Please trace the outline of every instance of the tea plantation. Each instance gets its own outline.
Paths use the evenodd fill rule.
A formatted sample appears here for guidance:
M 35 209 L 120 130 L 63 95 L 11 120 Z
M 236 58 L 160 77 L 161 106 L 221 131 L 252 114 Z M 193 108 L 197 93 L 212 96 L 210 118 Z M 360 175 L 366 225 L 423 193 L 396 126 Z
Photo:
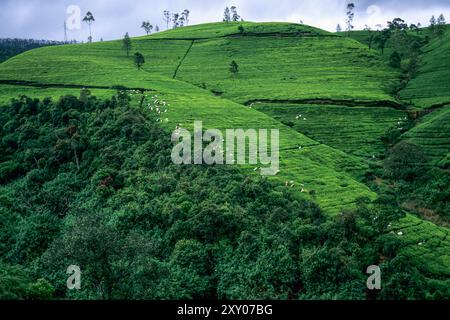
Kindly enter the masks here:
M 352 38 L 297 24 L 240 22 L 236 23 L 215 23 L 180 28 L 143 37 L 133 38 L 130 56 L 123 49 L 121 40 L 86 44 L 46 47 L 22 53 L 0 64 L 0 104 L 6 106 L 20 96 L 64 102 L 60 97 L 70 95 L 78 97 L 85 88 L 100 101 L 109 99 L 119 91 L 143 117 L 128 115 L 128 109 L 104 102 L 107 111 L 113 105 L 130 117 L 124 120 L 112 111 L 99 112 L 90 110 L 87 102 L 82 106 L 86 115 L 80 117 L 72 110 L 66 115 L 96 126 L 95 118 L 107 117 L 116 131 L 130 137 L 116 127 L 130 121 L 152 133 L 145 115 L 153 116 L 158 125 L 158 139 L 152 136 L 158 146 L 165 141 L 169 144 L 172 131 L 178 126 L 192 131 L 194 121 L 202 121 L 204 128 L 225 129 L 280 129 L 280 172 L 268 181 L 278 188 L 270 194 L 285 205 L 280 189 L 289 189 L 296 201 L 304 200 L 316 204 L 329 218 L 350 223 L 350 231 L 344 228 L 346 236 L 359 243 L 375 240 L 380 236 L 393 237 L 398 247 L 398 264 L 405 260 L 418 267 L 429 286 L 445 288 L 450 276 L 450 245 L 447 225 L 422 216 L 417 212 L 406 212 L 394 195 L 407 181 L 384 177 L 385 159 L 393 156 L 388 152 L 401 141 L 422 149 L 428 160 L 426 165 L 445 181 L 450 161 L 450 109 L 445 107 L 450 103 L 450 32 L 442 39 L 434 39 L 421 50 L 420 65 L 416 75 L 394 96 L 391 89 L 402 80 L 402 71 L 389 65 L 388 59 L 365 45 L 361 34 L 355 33 Z M 163 274 L 173 260 L 184 259 L 178 251 L 193 247 L 192 256 L 225 250 L 227 259 L 217 264 L 217 270 L 226 270 L 220 277 L 219 289 L 206 288 L 202 294 L 213 291 L 232 298 L 252 297 L 259 298 L 287 297 L 266 287 L 248 289 L 245 285 L 235 287 L 227 270 L 240 270 L 229 248 L 227 240 L 207 249 L 180 238 L 173 252 L 163 252 L 164 245 L 174 246 L 172 232 L 188 236 L 192 226 L 177 225 L 176 219 L 186 213 L 182 204 L 175 206 L 151 202 L 155 209 L 170 211 L 170 226 L 165 224 L 164 217 L 146 217 L 159 225 L 155 234 L 165 239 L 154 246 L 165 262 L 156 268 Z M 121 189 L 107 205 L 122 212 L 107 223 L 118 227 L 135 222 L 147 226 L 136 207 L 145 206 L 146 183 L 133 175 L 146 175 L 148 167 L 138 171 L 142 163 L 133 158 L 126 168 L 115 169 L 132 192 Z M 289 226 L 280 226 L 280 237 L 259 245 L 276 249 L 282 260 L 289 256 L 281 244 L 285 236 L 291 247 L 314 238 L 316 218 L 308 216 L 308 225 L 287 214 L 282 209 L 267 221 L 267 230 L 261 232 L 262 239 L 272 231 L 272 220 L 289 221 Z M 370 227 L 353 222 L 350 211 L 361 209 L 361 200 L 382 202 L 381 207 L 395 207 L 389 216 L 404 215 L 387 229 L 375 229 L 377 208 L 369 223 Z M 294 255 L 310 274 L 292 275 L 289 270 L 278 271 L 313 283 L 313 264 L 306 263 L 328 253 L 320 252 L 327 240 L 322 240 Z M 10 187 L 19 190 L 22 180 L 11 181 L 11 171 L 21 178 L 21 171 L 11 167 L 10 159 L 2 159 L 1 173 L 10 184 L 0 189 L 6 194 Z M 227 212 L 222 219 L 240 217 L 238 196 L 222 203 L 216 194 L 214 205 Z M 256 201 L 245 208 L 258 219 L 257 203 L 267 209 L 276 204 L 263 204 L 264 193 L 250 189 L 247 201 Z M 259 166 L 244 165 L 238 168 L 239 179 L 259 177 Z M 175 185 L 177 178 L 160 168 L 155 179 L 164 186 L 165 176 Z M 5 149 L 15 145 L 2 134 L 11 129 L 12 122 L 6 121 L 0 132 Z M 132 56 L 136 52 L 142 53 L 147 61 L 140 70 L 134 65 Z M 176 186 L 161 192 L 190 201 Z M 374 262 L 384 262 L 392 248 L 387 243 Z M 341 262 L 351 249 L 344 246 L 334 251 Z M 91 181 L 88 160 L 84 159 L 83 179 Z M 325 290 L 301 298 L 331 298 Z M 242 230 L 243 243 L 258 241 L 250 236 Z M 430 192 L 442 187 L 427 181 Z M 18 120 L 24 133 L 28 132 L 26 121 Z M 160 113 L 155 113 L 155 104 L 165 103 Z M 103 144 L 102 155 L 110 155 L 108 147 Z M 440 215 L 436 208 L 424 208 L 432 211 L 432 216 Z M 267 262 L 266 252 L 255 258 Z M 180 298 L 205 297 L 189 293 Z M 183 176 L 181 180 L 187 188 L 190 179 Z M 128 198 L 135 200 L 128 206 L 121 202 Z M 175 266 L 169 273 L 181 277 Z M 199 175 L 194 181 L 208 185 Z M 233 60 L 237 66 L 236 71 L 229 70 Z M 435 290 L 448 298 L 444 288 Z M 359 237 L 351 230 L 359 230 L 364 236 Z M 120 145 L 129 148 L 123 136 Z M 137 215 L 128 218 L 127 209 Z M 99 130 L 97 139 L 108 131 Z M 211 236 L 195 229 L 206 239 Z M 240 246 L 239 255 L 248 256 Z M 39 164 L 25 153 L 24 158 Z M 205 282 L 215 283 L 214 275 Z M 205 201 L 199 190 L 198 201 Z M 338 233 L 329 235 L 335 242 Z M 172 297 L 175 293 L 169 292 L 163 298 Z M 65 165 L 74 170 L 75 163 Z M 390 279 L 397 284 L 404 280 Z M 139 134 L 130 129 L 132 137 Z M 92 148 L 90 155 L 100 151 Z M 92 139 L 87 132 L 84 139 Z M 235 187 L 225 184 L 230 191 Z M 203 255 L 199 261 L 208 260 Z M 13 206 L 8 199 L 6 206 Z

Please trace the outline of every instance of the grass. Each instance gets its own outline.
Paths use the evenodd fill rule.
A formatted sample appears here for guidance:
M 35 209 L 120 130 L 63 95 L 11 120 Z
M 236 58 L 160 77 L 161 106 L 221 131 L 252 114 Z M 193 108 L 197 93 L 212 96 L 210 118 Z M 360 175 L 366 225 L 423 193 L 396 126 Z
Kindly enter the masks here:
M 387 107 L 354 107 L 330 105 L 292 105 L 270 104 L 259 104 L 254 107 L 283 123 L 290 125 L 297 131 L 319 142 L 353 155 L 371 159 L 374 157 L 379 158 L 385 152 L 385 146 L 381 138 L 390 128 L 397 127 L 398 121 L 407 115 L 402 111 Z

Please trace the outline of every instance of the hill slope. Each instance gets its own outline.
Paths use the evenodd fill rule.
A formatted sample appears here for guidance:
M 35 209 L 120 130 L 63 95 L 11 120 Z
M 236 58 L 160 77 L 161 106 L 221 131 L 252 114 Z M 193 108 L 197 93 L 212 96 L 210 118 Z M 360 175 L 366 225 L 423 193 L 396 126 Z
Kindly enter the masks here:
M 436 37 L 426 46 L 422 50 L 423 52 L 420 58 L 420 67 L 416 76 L 410 81 L 405 89 L 400 92 L 401 99 L 411 102 L 419 108 L 427 108 L 450 104 L 450 74 L 448 71 L 450 68 L 450 28 L 447 28 L 445 35 L 442 39 Z
M 123 85 L 129 88 L 140 88 L 160 93 L 172 106 L 168 113 L 166 127 L 172 130 L 178 122 L 188 127 L 196 120 L 203 120 L 204 126 L 221 129 L 234 128 L 281 128 L 282 169 L 277 179 L 282 182 L 294 180 L 298 186 L 306 185 L 308 191 L 314 191 L 318 203 L 331 212 L 336 212 L 353 203 L 361 196 L 374 197 L 369 189 L 354 179 L 360 177 L 366 166 L 360 159 L 306 137 L 253 109 L 216 97 L 208 91 L 171 79 L 177 70 L 182 75 L 196 76 L 200 74 L 186 71 L 187 66 L 192 66 L 192 57 L 198 57 L 197 62 L 198 67 L 208 64 L 203 51 L 199 52 L 191 40 L 173 40 L 183 34 L 190 34 L 190 28 L 185 28 L 133 40 L 133 50 L 143 52 L 148 62 L 142 71 L 138 71 L 122 49 L 120 41 L 46 48 L 25 53 L 0 65 L 0 82 L 18 81 L 26 93 L 35 83 L 48 86 L 46 94 L 53 90 L 56 96 L 64 92 L 67 85 L 83 87 L 91 86 L 98 91 L 101 86 Z M 254 33 L 248 36 L 206 40 L 199 47 L 215 48 L 217 41 L 231 41 L 235 47 L 253 46 L 257 43 L 264 43 L 269 52 L 252 58 L 267 64 L 273 56 L 289 52 L 284 59 L 286 65 L 279 65 L 279 69 L 268 69 L 267 76 L 272 75 L 276 78 L 265 77 L 262 84 L 248 88 L 238 79 L 235 88 L 241 87 L 248 93 L 247 101 L 258 90 L 264 94 L 255 98 L 266 98 L 280 90 L 279 98 L 287 99 L 296 98 L 333 97 L 331 92 L 321 94 L 334 82 L 335 92 L 340 92 L 338 88 L 347 86 L 350 99 L 350 90 L 358 92 L 357 82 L 349 82 L 352 77 L 351 60 L 341 68 L 342 74 L 333 79 L 318 80 L 315 85 L 318 95 L 298 90 L 300 84 L 285 82 L 283 91 L 271 85 L 278 82 L 280 72 L 287 72 L 293 68 L 301 69 L 309 61 L 309 75 L 320 71 L 320 61 L 308 54 L 298 66 L 298 62 L 305 51 L 302 45 L 306 46 L 309 52 L 323 49 L 322 40 L 328 47 L 333 41 L 337 42 L 337 50 L 327 63 L 336 62 L 337 54 L 343 50 L 352 61 L 363 60 L 364 49 L 354 41 L 336 37 L 309 27 L 286 24 L 274 24 L 244 26 Z M 387 69 L 381 74 L 381 78 L 376 77 L 371 81 L 359 81 L 364 83 L 369 82 L 369 88 L 362 88 L 360 96 L 365 99 L 390 98 L 382 92 L 383 81 L 388 75 Z M 227 71 L 229 60 L 217 64 L 219 69 L 210 74 L 211 79 L 222 77 L 229 83 L 235 80 Z M 231 27 L 237 31 L 237 24 L 216 24 L 205 29 L 200 36 L 208 35 L 214 29 L 226 34 Z M 278 39 L 272 35 L 275 29 L 287 35 Z M 9 88 L 2 90 L 17 95 L 22 89 Z M 289 42 L 298 42 L 301 47 L 289 47 Z M 234 97 L 233 100 L 242 102 L 242 98 Z M 256 83 L 250 78 L 245 83 Z M 325 72 L 335 73 L 331 69 Z M 7 93 L 4 99 L 11 97 Z M 190 27 L 196 30 L 200 27 Z
M 126 56 L 120 41 L 37 49 L 20 55 L 0 64 L 0 103 L 20 94 L 58 97 L 65 94 L 73 94 L 86 87 L 100 97 L 110 95 L 114 86 L 120 85 L 140 92 L 130 92 L 136 104 L 143 98 L 144 106 L 156 95 L 171 105 L 160 121 L 168 134 L 179 124 L 191 130 L 194 120 L 202 120 L 205 128 L 227 129 L 232 128 L 280 128 L 281 160 L 280 172 L 274 179 L 283 185 L 293 180 L 295 190 L 308 199 L 312 199 L 329 213 L 335 214 L 352 207 L 359 197 L 375 198 L 376 194 L 360 181 L 369 166 L 363 158 L 381 152 L 382 146 L 377 139 L 403 112 L 393 109 L 401 107 L 384 89 L 399 77 L 377 53 L 354 40 L 330 34 L 310 27 L 288 24 L 242 24 L 245 32 L 239 33 L 238 24 L 221 23 L 183 28 L 133 40 L 133 51 L 143 52 L 147 61 L 142 70 L 135 69 L 132 59 Z M 292 128 L 288 121 L 295 121 L 295 114 L 306 110 L 316 108 L 307 119 L 304 126 L 297 123 Z M 425 230 L 413 231 L 417 237 L 427 237 L 441 229 L 428 223 Z M 322 111 L 330 121 L 335 121 L 334 126 L 324 126 L 313 118 Z M 430 263 L 440 265 L 439 270 L 449 270 L 446 259 L 430 259 Z M 421 256 L 433 257 L 435 247 L 421 247 Z M 234 77 L 229 70 L 231 60 L 238 62 L 240 72 Z M 362 126 L 353 126 L 345 135 L 342 128 L 361 120 Z M 260 107 L 271 102 L 282 107 L 268 110 Z M 254 167 L 244 166 L 241 170 L 254 174 Z M 372 120 L 381 111 L 385 112 L 382 117 Z M 443 243 L 441 252 L 448 252 Z

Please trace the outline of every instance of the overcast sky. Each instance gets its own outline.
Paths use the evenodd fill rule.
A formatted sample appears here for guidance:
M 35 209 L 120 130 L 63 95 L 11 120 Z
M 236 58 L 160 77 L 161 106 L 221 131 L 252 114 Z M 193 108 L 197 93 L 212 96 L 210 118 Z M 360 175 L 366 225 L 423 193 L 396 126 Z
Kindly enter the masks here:
M 129 32 L 131 36 L 143 35 L 143 30 L 139 28 L 142 21 L 148 20 L 154 25 L 158 24 L 162 29 L 166 29 L 162 17 L 162 11 L 180 12 L 187 8 L 191 13 L 190 19 L 192 24 L 221 21 L 224 7 L 234 5 L 238 8 L 239 13 L 246 21 L 282 21 L 297 22 L 301 20 L 306 24 L 322 28 L 333 32 L 338 24 L 345 25 L 345 8 L 348 0 L 235 0 L 231 1 L 221 0 L 37 0 L 0 0 L 0 38 L 12 37 L 59 40 L 64 40 L 64 23 L 68 18 L 69 28 L 77 25 L 73 15 L 67 13 L 68 9 L 79 8 L 83 16 L 88 11 L 92 12 L 96 20 L 92 26 L 94 40 L 104 39 L 108 40 L 122 37 L 125 32 Z M 378 24 L 386 25 L 386 21 L 391 20 L 396 17 L 401 17 L 409 23 L 421 22 L 425 27 L 432 15 L 443 14 L 450 19 L 450 0 L 356 0 L 355 24 L 356 28 L 362 28 L 367 24 L 373 27 Z M 89 33 L 87 24 L 82 24 L 80 29 L 68 30 L 68 39 L 87 40 Z

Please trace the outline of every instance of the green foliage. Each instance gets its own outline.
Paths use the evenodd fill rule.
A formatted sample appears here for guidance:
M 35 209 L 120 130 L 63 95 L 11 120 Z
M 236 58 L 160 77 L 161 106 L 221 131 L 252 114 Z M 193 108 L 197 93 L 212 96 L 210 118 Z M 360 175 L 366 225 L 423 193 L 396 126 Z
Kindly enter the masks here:
M 400 54 L 396 51 L 395 51 L 391 54 L 390 59 L 390 63 L 391 67 L 396 68 L 400 68 L 401 66 L 401 62 L 402 60 Z
M 128 32 L 127 32 L 124 37 L 122 41 L 123 51 L 124 49 L 128 58 L 129 56 L 129 54 L 132 48 L 132 42 L 130 37 L 129 36 Z
M 384 163 L 384 167 L 386 176 L 391 178 L 400 179 L 411 181 L 421 175 L 427 162 L 426 156 L 420 147 L 405 141 L 401 141 L 389 151 L 389 153 Z
M 230 64 L 230 71 L 235 77 L 239 72 L 239 67 L 237 63 L 233 60 Z
M 385 246 L 376 239 L 387 231 L 387 224 L 398 219 L 387 206 L 376 205 L 376 210 L 360 203 L 358 211 L 328 220 L 317 206 L 300 198 L 288 187 L 277 186 L 264 179 L 253 179 L 230 167 L 176 166 L 171 163 L 167 134 L 157 126 L 154 117 L 116 99 L 99 101 L 90 96 L 85 103 L 73 97 L 64 97 L 57 102 L 31 100 L 24 97 L 5 107 L 0 119 L 3 135 L 18 133 L 17 145 L 13 149 L 5 143 L 0 145 L 3 156 L 21 162 L 25 170 L 21 177 L 11 178 L 2 187 L 0 231 L 2 242 L 0 257 L 2 263 L 22 265 L 24 270 L 4 267 L 8 275 L 4 282 L 2 296 L 13 299 L 46 299 L 52 297 L 78 299 L 195 299 L 202 298 L 267 299 L 328 298 L 363 299 L 365 288 L 364 267 L 376 262 L 379 251 Z M 69 292 L 65 287 L 67 266 L 77 264 L 82 268 L 82 287 L 81 291 Z M 72 147 L 63 142 L 77 133 L 78 166 Z M 36 136 L 30 128 L 39 128 L 40 134 Z M 34 157 L 26 156 L 33 145 Z M 6 126 L 9 121 L 17 122 L 17 126 Z M 26 133 L 27 140 L 19 138 Z
M 307 26 L 297 24 L 233 22 L 187 27 L 133 40 L 133 49 L 152 57 L 152 63 L 135 68 L 123 53 L 121 40 L 86 45 L 45 48 L 25 53 L 0 65 L 0 79 L 19 81 L 13 85 L 0 85 L 0 102 L 5 104 L 0 115 L 0 259 L 7 267 L 18 265 L 21 272 L 17 277 L 18 298 L 120 299 L 271 298 L 281 299 L 448 298 L 448 230 L 435 225 L 444 223 L 449 211 L 448 172 L 430 166 L 447 167 L 449 154 L 446 145 L 446 107 L 416 122 L 403 123 L 404 113 L 385 106 L 401 88 L 400 97 L 423 109 L 448 103 L 446 92 L 446 42 L 431 37 L 428 29 L 408 31 L 400 20 L 393 20 L 398 26 L 386 30 L 386 57 L 396 50 L 402 58 L 402 84 L 398 80 L 401 72 L 389 67 L 389 60 L 355 41 Z M 174 167 L 170 161 L 169 133 L 178 123 L 191 130 L 191 119 L 201 119 L 208 128 L 280 128 L 281 172 L 268 181 L 257 178 L 253 166 L 232 169 L 212 167 Z M 388 147 L 404 140 L 421 147 L 428 167 L 421 169 L 393 149 L 387 160 L 390 181 L 383 181 L 381 162 L 384 147 L 380 138 L 388 130 L 383 139 Z M 381 264 L 384 282 L 391 286 L 372 296 L 365 296 L 365 268 L 371 264 Z M 68 292 L 65 286 L 67 265 L 80 263 L 83 272 L 82 291 Z M 374 200 L 375 194 L 358 179 L 376 175 L 380 200 L 370 207 L 356 201 L 362 195 Z M 152 109 L 154 99 L 171 102 L 163 116 Z M 401 219 L 400 205 L 421 214 L 436 224 L 408 215 Z M 239 77 L 229 77 L 230 61 L 239 61 Z M 303 124 L 294 119 L 297 111 L 312 110 Z M 21 94 L 40 97 L 41 101 L 23 98 L 9 104 L 10 99 Z M 417 200 L 418 210 L 412 210 L 411 199 Z M 373 106 L 356 108 L 358 101 Z M 345 106 L 317 105 L 326 103 L 349 104 Z M 306 199 L 318 204 L 328 216 Z M 370 156 L 370 169 L 363 157 Z M 114 87 L 120 91 L 111 99 Z M 109 99 L 100 102 L 93 95 Z M 425 48 L 427 37 L 433 40 Z M 43 97 L 54 96 L 54 102 Z
M 40 47 L 47 46 L 61 45 L 64 43 L 54 41 L 50 41 L 25 39 L 0 39 L 0 63 L 9 59 L 10 58 L 29 50 L 35 49 Z
M 420 61 L 415 75 L 407 85 L 400 93 L 401 99 L 412 102 L 417 108 L 426 109 L 435 106 L 447 105 L 450 100 L 450 96 L 447 84 L 450 76 L 447 71 L 450 67 L 450 33 L 447 25 L 442 27 L 445 32 L 441 39 L 433 37 L 429 44 L 421 48 Z
M 20 266 L 12 266 L 4 264 L 0 260 L 0 300 L 48 300 L 54 298 L 54 288 L 46 279 L 38 279 L 34 282 L 31 281 L 27 274 L 27 270 Z
M 145 59 L 143 55 L 141 54 L 142 53 L 136 52 L 134 56 L 134 62 L 137 68 L 140 70 L 145 63 Z

